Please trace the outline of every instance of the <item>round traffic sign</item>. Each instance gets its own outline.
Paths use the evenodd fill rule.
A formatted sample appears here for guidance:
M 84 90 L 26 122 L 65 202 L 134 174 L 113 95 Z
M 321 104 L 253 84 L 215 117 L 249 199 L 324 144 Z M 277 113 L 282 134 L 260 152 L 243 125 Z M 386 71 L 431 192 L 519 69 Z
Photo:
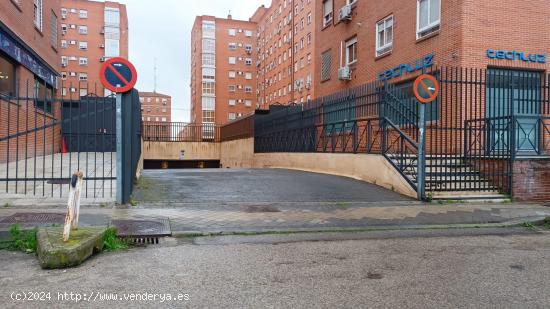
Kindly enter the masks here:
M 124 93 L 130 91 L 135 85 L 137 81 L 137 72 L 134 66 L 127 60 L 123 58 L 117 57 L 108 60 L 103 64 L 100 70 L 100 80 L 104 87 L 113 92 L 118 93 Z
M 414 94 L 418 101 L 424 104 L 430 103 L 436 100 L 439 94 L 440 88 L 440 84 L 434 76 L 426 74 L 423 74 L 416 79 L 414 83 L 413 90 Z

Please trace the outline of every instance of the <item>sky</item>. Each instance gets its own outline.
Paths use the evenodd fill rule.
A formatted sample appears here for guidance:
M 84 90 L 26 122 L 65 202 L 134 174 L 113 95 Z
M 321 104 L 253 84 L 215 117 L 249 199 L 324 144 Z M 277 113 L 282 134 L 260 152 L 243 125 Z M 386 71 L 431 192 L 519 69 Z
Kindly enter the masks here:
M 230 10 L 234 19 L 248 20 L 259 6 L 263 4 L 269 6 L 272 0 L 198 0 L 118 0 L 118 2 L 126 4 L 129 20 L 129 58 L 138 71 L 138 80 L 136 88 L 141 91 L 153 92 L 154 88 L 154 76 L 155 58 L 157 69 L 157 92 L 172 96 L 172 121 L 188 122 L 190 117 L 190 74 L 191 32 L 195 17 L 199 15 L 211 15 L 219 17 L 227 17 Z

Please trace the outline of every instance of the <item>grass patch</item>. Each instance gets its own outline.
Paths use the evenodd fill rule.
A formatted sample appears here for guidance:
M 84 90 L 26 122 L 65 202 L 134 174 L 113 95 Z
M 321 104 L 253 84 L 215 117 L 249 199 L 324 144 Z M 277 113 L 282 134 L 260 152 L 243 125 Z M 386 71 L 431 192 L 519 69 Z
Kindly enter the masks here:
M 129 245 L 123 240 L 116 236 L 116 228 L 110 228 L 106 231 L 104 239 L 104 250 L 107 251 L 116 251 L 128 249 Z
M 542 227 L 545 229 L 550 230 L 550 217 L 546 217 L 543 221 L 542 223 Z
M 337 204 L 336 202 L 336 205 L 339 209 L 343 209 L 344 210 L 348 208 L 348 206 L 346 202 L 338 202 Z
M 4 208 L 8 208 L 12 206 L 9 202 L 5 203 L 3 206 Z
M 37 229 L 35 228 L 31 230 L 22 230 L 19 225 L 14 225 L 10 227 L 9 232 L 11 236 L 11 240 L 0 242 L 0 249 L 5 249 L 15 251 L 21 251 L 27 253 L 32 253 L 36 252 L 37 248 Z
M 135 199 L 131 198 L 130 199 L 129 204 L 134 207 L 135 207 L 139 204 L 138 203 Z
M 536 228 L 536 227 L 533 223 L 529 222 L 525 222 L 521 224 L 521 226 L 529 230 L 535 230 Z

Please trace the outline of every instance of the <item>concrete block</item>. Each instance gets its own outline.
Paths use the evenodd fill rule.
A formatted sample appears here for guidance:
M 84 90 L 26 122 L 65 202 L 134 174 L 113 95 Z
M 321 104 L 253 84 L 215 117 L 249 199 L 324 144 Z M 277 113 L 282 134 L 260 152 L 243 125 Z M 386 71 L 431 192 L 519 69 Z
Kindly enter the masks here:
M 46 228 L 39 228 L 37 235 L 37 252 L 39 261 L 42 268 L 47 269 L 55 269 L 72 267 L 79 265 L 95 253 L 103 251 L 104 239 L 107 228 L 81 228 L 71 231 L 69 242 L 63 242 L 63 227 L 48 227 Z

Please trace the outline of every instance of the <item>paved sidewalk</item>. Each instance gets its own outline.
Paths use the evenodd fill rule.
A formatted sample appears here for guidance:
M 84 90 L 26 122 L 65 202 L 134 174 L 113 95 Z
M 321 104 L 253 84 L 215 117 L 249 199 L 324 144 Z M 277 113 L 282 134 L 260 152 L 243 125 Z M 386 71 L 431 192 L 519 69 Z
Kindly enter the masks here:
M 443 225 L 520 223 L 550 216 L 550 208 L 538 205 L 520 204 L 456 204 L 451 205 L 398 203 L 390 204 L 357 203 L 339 204 L 328 203 L 323 205 L 304 205 L 274 204 L 234 205 L 228 204 L 223 207 L 208 210 L 200 207 L 191 206 L 175 208 L 143 208 L 135 207 L 126 209 L 82 207 L 80 221 L 83 226 L 106 225 L 113 219 L 136 219 L 169 218 L 174 232 L 194 232 L 213 233 L 320 230 L 385 228 L 390 227 L 409 227 Z M 7 229 L 10 225 L 1 223 L 2 219 L 16 213 L 53 213 L 64 214 L 64 207 L 35 209 L 31 207 L 8 207 L 0 209 L 0 229 Z

